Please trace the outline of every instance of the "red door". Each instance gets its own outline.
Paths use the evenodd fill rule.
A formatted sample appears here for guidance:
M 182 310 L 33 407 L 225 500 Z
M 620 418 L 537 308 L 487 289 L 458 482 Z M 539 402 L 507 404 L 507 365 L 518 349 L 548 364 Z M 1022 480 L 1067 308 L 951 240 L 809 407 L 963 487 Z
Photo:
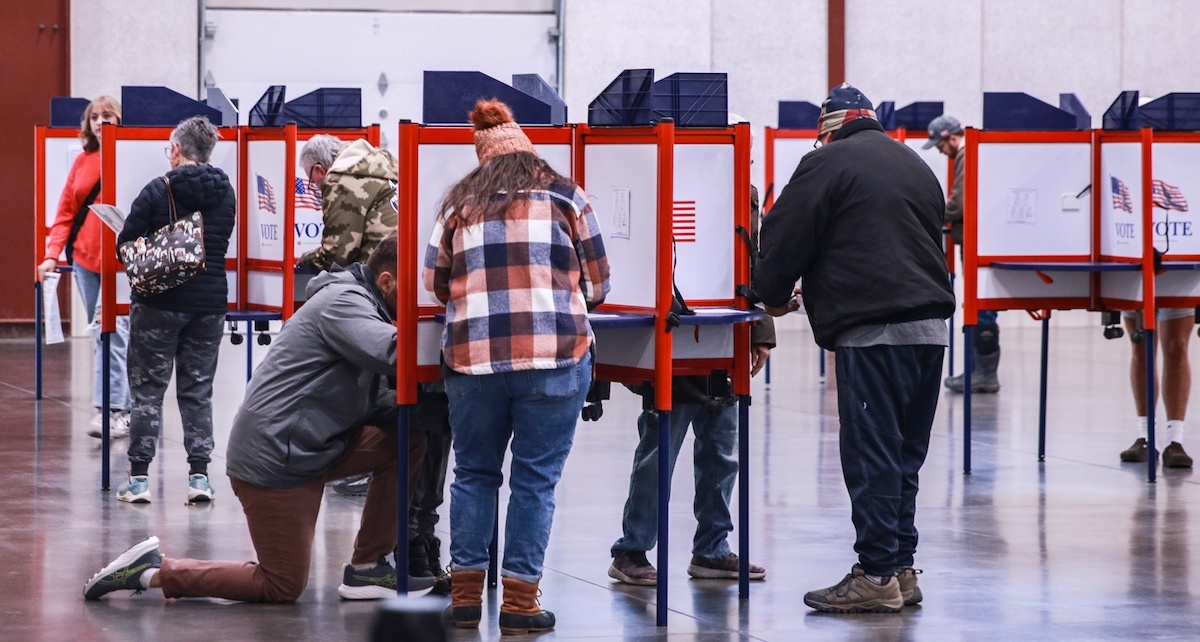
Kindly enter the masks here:
M 0 247 L 0 273 L 9 276 L 0 280 L 0 333 L 7 334 L 21 327 L 30 328 L 34 315 L 34 140 L 34 125 L 49 124 L 49 99 L 54 96 L 69 96 L 69 0 L 0 0 L 0 72 L 5 94 L 0 99 L 0 159 L 7 159 L 0 174 Z

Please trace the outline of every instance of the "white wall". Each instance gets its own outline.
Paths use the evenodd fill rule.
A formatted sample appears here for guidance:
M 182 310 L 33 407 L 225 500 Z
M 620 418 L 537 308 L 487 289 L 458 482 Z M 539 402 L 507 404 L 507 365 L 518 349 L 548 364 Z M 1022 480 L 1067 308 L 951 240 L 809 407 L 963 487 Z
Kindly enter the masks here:
M 199 22 L 197 0 L 71 0 L 71 94 L 89 98 L 101 94 L 110 94 L 120 98 L 120 87 L 130 85 L 162 85 L 193 98 L 197 96 L 199 56 L 198 52 Z

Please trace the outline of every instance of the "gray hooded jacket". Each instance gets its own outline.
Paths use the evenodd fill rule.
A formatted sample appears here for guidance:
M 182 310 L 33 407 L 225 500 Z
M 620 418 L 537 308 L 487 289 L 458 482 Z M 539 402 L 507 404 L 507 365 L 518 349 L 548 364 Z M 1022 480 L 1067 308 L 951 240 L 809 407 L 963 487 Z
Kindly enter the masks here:
M 307 301 L 288 321 L 250 381 L 244 401 L 234 419 L 227 450 L 227 474 L 232 478 L 268 488 L 292 488 L 320 477 L 345 450 L 348 430 L 362 422 L 378 404 L 371 394 L 385 389 L 384 380 L 396 373 L 396 329 L 376 285 L 364 265 L 358 264 L 317 275 L 307 286 Z

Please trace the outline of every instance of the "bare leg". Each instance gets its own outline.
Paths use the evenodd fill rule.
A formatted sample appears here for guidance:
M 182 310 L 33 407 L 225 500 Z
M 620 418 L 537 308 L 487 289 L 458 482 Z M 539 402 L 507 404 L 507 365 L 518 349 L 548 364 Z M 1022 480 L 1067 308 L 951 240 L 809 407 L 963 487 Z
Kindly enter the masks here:
M 1185 420 L 1191 384 L 1191 376 L 1188 349 L 1194 321 L 1192 317 L 1187 317 L 1168 320 L 1161 323 L 1160 331 L 1162 352 L 1162 364 L 1163 396 L 1168 420 Z
M 1131 343 L 1130 380 L 1137 418 L 1147 416 L 1147 404 L 1145 382 L 1145 354 L 1144 345 L 1140 343 Z M 1124 323 L 1127 334 L 1131 336 L 1135 332 L 1141 330 L 1138 318 L 1125 318 Z M 1158 384 L 1156 375 L 1155 396 L 1154 402 L 1157 403 Z

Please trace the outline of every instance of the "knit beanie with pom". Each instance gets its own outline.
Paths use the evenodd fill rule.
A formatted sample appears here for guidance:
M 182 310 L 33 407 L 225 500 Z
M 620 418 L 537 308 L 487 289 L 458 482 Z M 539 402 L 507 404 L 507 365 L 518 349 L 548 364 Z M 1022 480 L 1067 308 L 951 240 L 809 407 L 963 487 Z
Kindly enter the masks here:
M 488 160 L 497 156 L 521 152 L 526 152 L 537 155 L 536 150 L 527 136 L 515 122 L 511 109 L 500 100 L 479 100 L 470 115 L 470 119 L 475 128 L 474 137 L 478 159 L 481 165 Z

